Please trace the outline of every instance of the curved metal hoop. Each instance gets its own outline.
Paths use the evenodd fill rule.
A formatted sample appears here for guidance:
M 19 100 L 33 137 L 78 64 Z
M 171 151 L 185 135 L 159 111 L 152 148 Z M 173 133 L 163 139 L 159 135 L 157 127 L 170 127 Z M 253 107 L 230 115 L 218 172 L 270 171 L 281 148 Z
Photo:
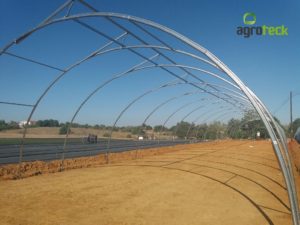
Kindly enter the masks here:
M 133 33 L 127 30 L 121 25 L 114 21 L 114 19 L 120 19 L 128 21 L 139 26 L 145 30 L 144 26 L 148 26 L 168 34 L 176 38 L 186 45 L 191 47 L 204 55 L 225 74 L 228 78 L 234 82 L 233 85 L 235 86 L 245 95 L 259 115 L 265 125 L 268 132 L 271 138 L 274 151 L 277 158 L 284 177 L 285 183 L 287 187 L 289 199 L 291 207 L 293 222 L 295 225 L 299 225 L 299 213 L 297 197 L 293 176 L 292 167 L 288 153 L 286 140 L 279 126 L 273 118 L 271 114 L 264 104 L 259 99 L 230 69 L 213 54 L 203 47 L 180 34 L 166 27 L 148 20 L 123 14 L 102 12 L 97 12 L 75 15 L 69 15 L 69 11 L 64 18 L 53 19 L 62 9 L 73 4 L 71 0 L 66 3 L 38 26 L 7 45 L 1 50 L 0 55 L 5 53 L 9 48 L 15 44 L 20 43 L 36 31 L 55 23 L 72 20 L 82 25 L 91 30 L 100 34 L 101 32 L 97 31 L 87 24 L 83 23 L 79 19 L 84 18 L 103 17 L 125 31 L 124 36 L 128 33 L 133 36 L 136 37 Z M 34 105 L 33 109 L 30 114 L 26 124 L 28 124 L 38 104 L 51 88 L 63 75 L 70 67 L 52 82 Z M 131 49 L 130 51 L 144 59 L 146 57 Z M 171 71 L 161 66 L 161 68 L 165 71 L 176 77 Z M 186 72 L 192 75 L 187 69 L 192 69 L 182 66 L 181 69 Z M 20 163 L 22 160 L 23 146 L 20 149 Z M 22 144 L 26 135 L 26 127 L 23 134 Z M 176 63 L 172 63 L 170 66 L 174 67 Z M 228 83 L 228 80 L 224 79 L 224 82 Z M 97 11 L 90 7 L 88 7 L 94 11 Z M 114 39 L 115 44 L 118 41 Z

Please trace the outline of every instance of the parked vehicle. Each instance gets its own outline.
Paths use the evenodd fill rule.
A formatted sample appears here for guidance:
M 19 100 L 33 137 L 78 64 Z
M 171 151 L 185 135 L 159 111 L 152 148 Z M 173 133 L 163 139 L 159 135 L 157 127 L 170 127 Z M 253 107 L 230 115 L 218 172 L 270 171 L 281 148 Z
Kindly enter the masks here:
M 89 135 L 82 138 L 82 143 L 85 143 L 83 144 L 88 143 L 97 143 L 98 137 L 97 139 L 97 135 L 89 134 Z

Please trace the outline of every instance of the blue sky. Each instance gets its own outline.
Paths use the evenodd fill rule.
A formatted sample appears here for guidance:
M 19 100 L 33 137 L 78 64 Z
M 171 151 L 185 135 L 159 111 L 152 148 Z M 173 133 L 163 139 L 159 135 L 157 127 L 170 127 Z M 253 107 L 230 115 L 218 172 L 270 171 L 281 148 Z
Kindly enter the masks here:
M 294 91 L 294 117 L 300 117 L 300 94 L 300 73 L 300 65 L 299 61 L 300 51 L 299 36 L 300 38 L 299 14 L 300 2 L 296 0 L 284 1 L 220 1 L 164 1 L 110 0 L 104 1 L 86 0 L 100 11 L 118 12 L 132 15 L 152 20 L 171 28 L 197 42 L 212 52 L 231 68 L 263 101 L 273 113 L 276 109 L 276 115 L 285 123 L 289 122 L 288 104 L 283 104 L 289 95 L 289 91 Z M 74 75 L 66 77 L 51 91 L 34 116 L 34 119 L 54 118 L 63 121 L 70 120 L 72 114 L 80 102 L 82 96 L 95 87 L 93 80 L 100 82 L 108 78 L 108 74 L 115 73 L 122 69 L 128 68 L 128 63 L 138 62 L 134 57 L 130 58 L 124 53 L 127 62 L 119 60 L 117 69 L 113 57 L 108 57 L 103 60 L 95 60 L 75 70 Z M 33 58 L 61 67 L 65 67 L 99 46 L 104 42 L 78 29 L 75 24 L 64 24 L 41 32 L 23 43 L 12 48 L 11 52 Z M 47 85 L 58 73 L 49 69 L 44 69 L 18 61 L 8 56 L 1 56 L 0 61 L 0 78 L 1 88 L 0 92 L 1 100 L 29 103 L 33 103 L 37 97 Z M 149 77 L 137 77 L 133 84 L 129 78 L 116 82 L 100 96 L 88 103 L 78 117 L 77 122 L 98 123 L 109 124 L 126 103 L 125 99 L 132 99 L 146 90 L 169 80 L 156 75 L 154 83 L 149 71 Z M 65 1 L 58 0 L 45 1 L 31 0 L 24 1 L 8 0 L 1 0 L 0 5 L 0 46 L 3 46 L 24 32 L 34 27 Z M 257 18 L 256 25 L 276 26 L 285 25 L 288 29 L 288 36 L 283 37 L 267 36 L 254 36 L 246 38 L 236 35 L 236 28 L 243 25 L 242 17 L 245 12 L 254 12 Z M 157 94 L 151 98 L 145 97 L 145 104 L 139 104 L 125 115 L 122 124 L 136 124 L 155 106 L 161 95 Z M 10 106 L 1 106 L 0 117 L 7 120 L 18 120 L 25 119 L 29 110 Z M 166 117 L 169 113 L 181 104 L 171 105 L 151 120 L 154 125 L 160 123 L 162 116 Z M 120 33 L 103 23 L 96 26 L 109 30 L 114 36 Z M 96 67 L 105 74 L 100 79 L 92 68 Z M 175 91 L 164 91 L 164 97 L 173 96 Z M 87 80 L 83 73 L 90 73 Z M 280 105 L 284 106 L 277 110 Z M 119 93 L 124 96 L 120 98 Z

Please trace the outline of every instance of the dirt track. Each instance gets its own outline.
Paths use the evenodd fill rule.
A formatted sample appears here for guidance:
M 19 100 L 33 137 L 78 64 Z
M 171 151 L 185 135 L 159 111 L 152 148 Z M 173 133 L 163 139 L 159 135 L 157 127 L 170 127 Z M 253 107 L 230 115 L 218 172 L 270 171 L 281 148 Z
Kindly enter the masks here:
M 158 155 L 149 156 L 136 160 L 129 160 L 119 163 L 93 168 L 70 170 L 62 173 L 46 174 L 19 180 L 0 181 L 0 218 L 1 224 L 32 225 L 49 224 L 112 225 L 144 225 L 148 224 L 179 225 L 207 224 L 238 225 L 272 224 L 285 225 L 291 224 L 291 219 L 288 200 L 281 173 L 269 142 L 265 141 L 256 142 L 250 141 L 227 141 L 215 143 L 207 143 L 179 146 L 180 150 Z

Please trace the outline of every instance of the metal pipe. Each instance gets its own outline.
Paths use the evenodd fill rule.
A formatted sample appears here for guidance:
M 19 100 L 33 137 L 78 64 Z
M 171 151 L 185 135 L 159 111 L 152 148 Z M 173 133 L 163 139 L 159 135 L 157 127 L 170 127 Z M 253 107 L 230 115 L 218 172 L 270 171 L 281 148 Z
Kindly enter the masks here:
M 133 72 L 134 72 L 145 69 L 152 68 L 152 67 L 145 66 L 143 67 L 142 65 L 149 61 L 153 62 L 153 59 L 158 56 L 158 54 L 149 58 L 141 63 L 134 66 L 128 70 L 122 73 L 115 75 L 111 78 L 104 82 L 89 94 L 80 105 L 77 109 L 70 122 L 67 128 L 67 133 L 65 137 L 63 149 L 62 158 L 62 169 L 64 168 L 63 164 L 66 150 L 67 142 L 67 141 L 71 127 L 77 115 L 86 102 L 95 94 L 101 89 L 111 82 L 116 79 L 118 79 Z M 199 88 L 199 83 L 193 82 L 189 82 L 185 79 L 179 77 L 179 80 L 183 80 L 186 84 L 198 85 L 197 86 L 200 90 L 206 90 L 200 87 Z M 112 132 L 111 131 L 110 138 L 110 139 L 108 139 L 107 149 L 109 149 L 111 136 Z M 108 160 L 109 151 L 108 150 L 106 155 Z M 227 94 L 227 96 L 236 96 L 232 94 Z M 161 65 L 157 65 L 158 68 Z M 218 93 L 224 93 L 219 91 Z M 219 98 L 217 95 L 214 95 Z M 211 94 L 212 92 L 208 93 Z M 220 98 L 222 99 L 224 99 L 224 98 Z M 183 66 L 185 65 L 180 65 Z M 207 84 L 206 82 L 205 85 Z
M 86 23 L 83 22 L 78 19 L 75 18 L 74 21 L 86 28 L 96 33 L 97 34 L 102 36 L 108 39 L 109 40 L 113 41 L 117 44 L 121 46 L 126 46 L 124 45 L 118 41 L 112 39 L 110 36 L 103 32 L 98 30 L 91 26 Z M 185 80 L 178 75 L 168 69 L 167 69 L 163 67 L 158 67 L 160 68 L 164 71 L 170 74 L 170 75 L 180 79 L 184 81 Z M 132 49 L 128 49 L 129 51 L 138 56 L 142 58 L 147 60 L 147 57 L 140 53 Z M 197 80 L 202 81 L 201 79 L 194 75 L 190 73 L 189 73 L 191 76 Z M 148 61 L 155 65 L 157 65 L 157 63 L 153 61 Z M 197 88 L 200 88 L 196 85 L 191 84 L 191 86 L 193 86 Z M 233 103 L 228 101 L 225 99 L 222 100 L 226 101 L 231 104 L 234 105 Z M 124 29 L 125 31 L 130 33 L 132 36 L 132 33 L 126 29 Z M 207 92 L 211 94 L 211 95 L 215 95 L 209 91 L 205 90 Z M 178 67 L 181 68 L 186 69 L 183 67 Z M 106 19 L 110 17 L 108 16 L 107 16 Z M 156 50 L 154 50 L 157 52 L 160 52 Z M 161 53 L 157 53 L 160 54 L 161 56 Z M 109 20 L 111 21 L 110 18 Z M 216 97 L 218 97 L 217 95 Z M 221 98 L 220 96 L 219 98 Z
M 90 54 L 86 57 L 78 61 L 66 69 L 60 74 L 52 81 L 38 98 L 34 106 L 27 119 L 26 125 L 22 134 L 22 137 L 20 145 L 19 154 L 19 169 L 21 166 L 21 164 L 23 156 L 24 141 L 25 141 L 27 130 L 27 126 L 29 123 L 36 109 L 41 101 L 44 97 L 55 84 L 64 76 L 70 71 L 76 67 L 77 66 L 86 61 L 95 55 L 97 52 L 102 50 L 112 44 L 114 43 L 112 42 L 108 42 L 108 43 L 102 46 L 101 48 Z M 115 38 L 118 39 L 122 37 L 127 34 L 124 33 Z
M 193 125 L 194 124 L 200 119 L 202 115 L 199 116 L 193 121 L 192 122 L 188 129 L 187 133 L 186 133 L 185 137 L 186 139 Z M 182 122 L 189 116 L 196 111 L 198 110 L 194 110 L 192 111 L 185 116 L 181 121 Z M 220 108 L 225 108 L 221 106 Z M 210 112 L 212 111 L 209 111 L 206 113 Z
M 189 116 L 193 113 L 198 110 L 198 107 L 197 108 L 191 111 L 184 116 L 179 123 L 180 124 Z M 176 129 L 174 133 L 176 134 L 178 130 L 178 126 L 176 126 Z M 219 101 L 214 102 L 210 103 L 213 105 L 214 104 L 219 103 Z M 202 107 L 199 108 L 200 110 L 201 108 Z
M 293 110 L 292 101 L 293 95 L 291 90 L 290 93 L 290 138 L 293 138 Z
M 148 60 L 146 60 L 135 65 L 129 69 L 121 73 L 119 73 L 110 78 L 102 83 L 86 97 L 82 103 L 80 104 L 72 118 L 70 123 L 67 128 L 67 132 L 65 137 L 64 142 L 62 157 L 62 170 L 64 167 L 64 161 L 66 149 L 67 141 L 70 131 L 70 129 L 72 125 L 74 120 L 81 109 L 92 96 L 100 90 L 107 85 L 112 82 L 112 81 L 127 75 L 134 71 L 135 71 L 135 69 L 148 62 Z M 157 54 L 147 58 L 151 60 L 157 57 L 159 55 Z
M 178 83 L 180 82 L 175 80 L 162 85 L 156 88 L 152 89 L 149 90 L 140 95 L 130 102 L 119 114 L 114 122 L 112 127 L 110 131 L 110 135 L 107 144 L 107 150 L 106 154 L 107 158 L 107 163 L 109 163 L 110 145 L 111 140 L 112 138 L 112 134 L 115 127 L 117 123 L 124 113 L 135 103 L 139 100 L 147 95 L 159 90 L 163 88 L 179 85 L 177 84 L 184 84 L 182 83 Z
M 28 104 L 18 103 L 12 102 L 0 101 L 0 104 L 5 104 L 10 105 L 21 106 L 30 107 L 34 107 L 34 105 Z
M 291 206 L 292 216 L 294 225 L 299 225 L 299 211 L 295 205 L 297 198 L 293 192 L 293 188 L 290 179 L 289 173 L 286 168 L 286 163 L 284 159 L 277 141 L 276 132 L 277 128 L 272 126 L 267 117 L 269 117 L 263 109 L 264 105 L 256 101 L 255 96 L 252 95 L 247 88 L 237 76 L 223 63 L 215 56 L 210 52 L 201 46 L 182 35 L 168 28 L 148 20 L 143 19 L 122 14 L 108 13 L 92 13 L 77 15 L 70 16 L 62 19 L 54 19 L 35 28 L 27 33 L 24 37 L 25 38 L 30 35 L 34 32 L 38 30 L 51 24 L 56 23 L 62 21 L 73 20 L 77 18 L 98 17 L 113 17 L 128 20 L 147 25 L 160 30 L 171 35 L 189 46 L 201 52 L 218 65 L 224 72 L 230 78 L 238 85 L 245 94 L 257 112 L 258 112 L 264 123 L 272 140 L 273 149 L 278 158 L 279 163 L 284 176 L 285 182 L 287 186 L 288 193 Z M 2 49 L 1 53 L 10 47 L 17 42 L 17 40 L 7 45 Z M 286 145 L 283 140 L 282 141 L 283 144 Z
M 44 63 L 40 62 L 36 60 L 31 59 L 26 57 L 21 56 L 8 52 L 6 52 L 2 53 L 19 59 L 26 61 L 42 66 L 52 69 L 62 72 L 64 72 L 64 70 L 60 68 Z
M 178 112 L 188 106 L 194 103 L 199 102 L 199 100 L 195 100 L 197 101 L 193 101 L 185 104 L 176 109 L 175 111 L 170 114 L 164 122 L 159 132 L 158 133 L 158 143 L 159 145 L 160 138 L 160 134 L 164 128 L 167 122 Z
M 224 117 L 225 119 L 227 115 L 228 116 L 229 113 L 233 113 L 242 112 L 240 111 L 235 110 L 233 111 L 225 112 L 225 113 L 218 116 L 213 120 L 216 120 L 214 121 L 219 120 Z M 203 136 L 203 138 L 205 138 L 206 140 L 207 134 L 208 131 L 206 131 Z M 208 117 L 210 118 L 207 118 L 207 120 L 204 121 L 204 123 L 206 123 L 208 119 L 210 119 L 212 117 Z M 197 133 L 199 130 L 198 128 Z
M 211 113 L 211 110 L 207 111 L 202 114 L 195 119 L 194 123 L 195 123 L 201 118 L 209 113 Z M 206 123 L 206 121 L 210 119 L 211 115 L 210 114 L 207 118 L 206 116 L 202 123 Z M 213 115 L 218 114 L 223 112 L 224 111 L 223 109 L 221 110 L 216 112 L 215 111 Z M 196 131 L 196 137 L 198 137 L 198 133 L 199 133 L 200 126 L 199 125 Z M 222 108 L 224 108 L 224 106 L 219 107 Z M 188 135 L 187 133 L 186 137 Z M 231 109 L 230 107 L 229 109 Z M 228 110 L 227 108 L 226 110 Z
M 107 155 L 109 155 L 110 142 L 111 140 L 113 131 L 116 125 L 116 124 L 121 117 L 125 112 L 127 110 L 137 101 L 141 99 L 143 97 L 149 94 L 154 92 L 155 91 L 160 90 L 162 88 L 168 87 L 175 86 L 183 84 L 187 84 L 191 82 L 187 82 L 183 83 L 178 82 L 176 83 L 172 82 L 163 85 L 157 88 L 147 91 L 141 95 L 136 98 L 127 105 L 121 112 L 118 116 L 113 125 L 111 129 L 110 134 L 108 141 L 107 147 L 108 151 L 107 150 Z M 149 116 L 145 119 L 146 121 L 149 117 Z M 144 122 L 143 124 L 145 124 L 145 121 Z

